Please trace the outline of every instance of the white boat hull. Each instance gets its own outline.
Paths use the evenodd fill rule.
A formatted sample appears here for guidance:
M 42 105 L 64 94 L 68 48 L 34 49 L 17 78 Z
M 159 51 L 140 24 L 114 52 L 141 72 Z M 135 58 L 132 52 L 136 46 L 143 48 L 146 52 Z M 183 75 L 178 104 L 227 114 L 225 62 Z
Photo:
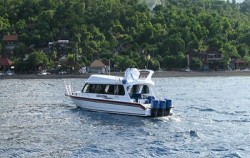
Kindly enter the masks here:
M 104 112 L 118 114 L 130 115 L 143 116 L 151 116 L 151 110 L 146 108 L 146 107 L 141 104 L 137 103 L 126 102 L 109 100 L 101 99 L 97 99 L 81 97 L 76 96 L 72 95 L 69 95 L 69 96 L 77 106 L 83 109 L 89 110 L 92 111 Z

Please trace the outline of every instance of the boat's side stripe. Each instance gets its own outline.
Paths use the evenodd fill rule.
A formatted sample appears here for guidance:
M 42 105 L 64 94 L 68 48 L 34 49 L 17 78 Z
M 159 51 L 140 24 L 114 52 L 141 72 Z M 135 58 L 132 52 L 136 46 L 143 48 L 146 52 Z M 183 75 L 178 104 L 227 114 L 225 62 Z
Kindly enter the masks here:
M 81 97 L 70 95 L 70 97 L 78 100 L 81 100 L 93 102 L 106 103 L 116 105 L 130 106 L 134 107 L 138 107 L 144 110 L 146 109 L 145 107 L 140 104 L 136 103 L 123 102 L 117 101 L 115 101 L 111 100 L 113 101 L 107 100 L 95 99 L 91 98 Z

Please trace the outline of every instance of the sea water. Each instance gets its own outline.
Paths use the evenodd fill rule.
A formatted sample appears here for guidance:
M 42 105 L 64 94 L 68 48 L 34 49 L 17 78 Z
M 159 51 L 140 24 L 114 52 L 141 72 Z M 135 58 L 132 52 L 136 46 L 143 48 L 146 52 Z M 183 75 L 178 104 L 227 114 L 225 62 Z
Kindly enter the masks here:
M 174 106 L 173 115 L 168 117 L 154 118 L 148 118 L 92 112 L 85 111 L 76 107 L 69 99 L 64 96 L 65 90 L 64 82 L 69 80 L 75 90 L 81 90 L 85 79 L 44 79 L 22 80 L 16 79 L 0 80 L 0 157 L 102 157 L 188 157 L 192 158 L 195 157 L 250 157 L 250 77 L 202 77 L 176 78 L 152 78 L 155 82 L 154 92 L 160 99 L 171 98 Z

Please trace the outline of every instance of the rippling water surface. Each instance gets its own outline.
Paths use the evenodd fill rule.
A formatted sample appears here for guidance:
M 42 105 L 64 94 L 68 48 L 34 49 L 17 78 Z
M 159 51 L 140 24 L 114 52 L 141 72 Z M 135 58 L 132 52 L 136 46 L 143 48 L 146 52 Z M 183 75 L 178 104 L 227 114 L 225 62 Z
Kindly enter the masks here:
M 156 95 L 163 98 L 167 97 L 172 99 L 175 107 L 173 115 L 169 117 L 155 118 L 147 118 L 91 112 L 85 111 L 78 108 L 67 98 L 64 95 L 64 81 L 71 81 L 75 90 L 80 90 L 85 79 L 65 79 L 21 80 L 0 80 L 0 157 L 102 157 L 214 157 L 249 157 L 250 153 L 250 77 L 195 77 L 193 78 L 153 78 L 156 84 L 155 89 Z

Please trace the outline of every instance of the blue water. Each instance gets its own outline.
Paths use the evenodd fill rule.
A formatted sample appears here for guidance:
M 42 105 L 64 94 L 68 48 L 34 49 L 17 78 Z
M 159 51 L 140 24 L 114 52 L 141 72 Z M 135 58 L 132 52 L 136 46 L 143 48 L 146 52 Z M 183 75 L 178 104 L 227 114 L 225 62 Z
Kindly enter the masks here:
M 250 92 L 249 94 L 250 81 L 249 77 L 193 77 L 188 78 L 154 78 L 156 95 L 163 98 L 171 98 L 175 107 L 173 115 L 169 117 L 157 118 L 147 118 L 91 112 L 85 111 L 78 108 L 67 98 L 64 95 L 64 81 L 71 81 L 75 90 L 80 90 L 85 79 L 76 79 L 10 80 L 0 80 L 0 157 L 68 157 L 72 158 L 79 157 L 174 157 L 185 157 L 189 158 L 198 157 L 228 157 L 226 158 L 250 157 Z

